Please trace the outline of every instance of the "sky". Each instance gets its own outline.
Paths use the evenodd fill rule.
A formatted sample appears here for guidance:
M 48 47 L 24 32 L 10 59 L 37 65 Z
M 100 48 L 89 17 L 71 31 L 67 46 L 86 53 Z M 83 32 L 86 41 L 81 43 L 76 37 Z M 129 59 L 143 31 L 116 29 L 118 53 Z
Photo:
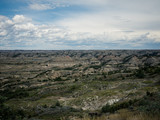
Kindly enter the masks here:
M 0 50 L 88 50 L 123 49 L 160 49 L 160 0 L 0 0 Z

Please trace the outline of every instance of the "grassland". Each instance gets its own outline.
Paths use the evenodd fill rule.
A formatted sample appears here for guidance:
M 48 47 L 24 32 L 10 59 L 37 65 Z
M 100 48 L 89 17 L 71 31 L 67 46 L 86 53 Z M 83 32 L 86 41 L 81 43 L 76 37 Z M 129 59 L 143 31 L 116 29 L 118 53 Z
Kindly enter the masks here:
M 154 50 L 135 51 L 125 50 L 118 50 L 116 51 L 0 51 L 0 120 L 107 120 L 150 120 L 148 119 L 158 120 L 160 113 L 160 59 L 160 50 Z

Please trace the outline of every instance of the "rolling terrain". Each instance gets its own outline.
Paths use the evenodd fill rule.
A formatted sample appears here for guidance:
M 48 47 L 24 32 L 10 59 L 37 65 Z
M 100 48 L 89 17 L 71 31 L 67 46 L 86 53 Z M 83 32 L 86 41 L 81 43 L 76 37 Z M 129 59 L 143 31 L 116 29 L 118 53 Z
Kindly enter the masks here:
M 26 51 L 18 50 L 16 51 L 0 51 L 0 99 L 1 103 L 0 114 L 0 120 L 23 120 L 86 120 L 93 119 L 106 120 L 104 119 L 113 120 L 134 120 L 133 116 L 137 114 L 137 120 L 144 118 L 153 118 L 153 120 L 158 120 L 160 113 L 160 50 L 91 50 L 85 51 L 81 50 L 47 51 Z

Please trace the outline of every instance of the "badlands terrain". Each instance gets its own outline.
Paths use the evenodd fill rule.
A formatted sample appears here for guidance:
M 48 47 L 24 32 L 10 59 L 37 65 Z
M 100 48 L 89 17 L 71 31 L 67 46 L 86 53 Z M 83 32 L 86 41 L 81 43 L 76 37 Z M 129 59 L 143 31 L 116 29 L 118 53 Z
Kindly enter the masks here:
M 90 50 L 86 51 L 82 50 L 46 51 L 24 51 L 20 50 L 14 51 L 1 51 L 0 52 L 0 120 L 93 120 L 148 120 L 159 120 L 160 116 L 160 50 Z

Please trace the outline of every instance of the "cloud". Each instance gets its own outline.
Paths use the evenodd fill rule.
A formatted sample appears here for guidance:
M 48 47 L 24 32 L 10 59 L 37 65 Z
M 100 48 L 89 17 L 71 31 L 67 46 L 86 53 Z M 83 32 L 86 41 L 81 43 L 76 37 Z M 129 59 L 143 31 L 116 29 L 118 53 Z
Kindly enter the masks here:
M 30 9 L 37 10 L 45 10 L 52 9 L 52 7 L 48 4 L 30 4 L 29 7 Z
M 35 0 L 30 0 L 29 4 L 28 2 L 29 6 L 30 9 L 39 11 L 53 9 L 60 7 L 68 7 L 69 4 L 67 3 L 70 1 L 60 0 L 62 1 L 56 0 L 52 1 L 54 0 L 44 0 L 46 1 L 42 0 L 37 0 L 39 1 Z
M 159 13 L 158 10 L 160 10 L 159 6 L 160 2 L 159 0 L 151 0 L 153 1 L 147 0 L 136 0 L 132 1 L 128 0 L 86 0 L 88 1 L 84 0 L 29 0 L 29 6 L 33 4 L 33 7 L 35 4 L 35 9 L 37 5 L 39 9 L 36 10 L 40 10 L 39 6 L 40 7 L 41 6 L 45 8 L 54 8 L 59 7 L 72 6 L 76 6 L 87 7 L 89 9 L 96 10 L 94 11 L 101 10 L 109 10 L 113 11 L 118 10 L 122 11 L 126 13 L 127 12 L 149 12 L 158 14 Z
M 0 49 L 66 49 L 109 49 L 132 48 L 160 48 L 160 17 L 159 13 L 160 9 L 160 0 L 136 0 L 132 1 L 128 0 L 26 0 L 24 1 L 15 1 L 15 4 L 9 9 L 0 8 L 1 12 L 4 16 L 0 16 Z M 18 11 L 12 11 L 14 7 Z
M 27 18 L 22 15 L 15 15 L 12 19 L 14 23 L 22 23 L 27 22 L 32 20 L 28 18 Z
M 48 16 L 48 21 L 53 23 L 59 26 L 64 26 L 68 28 L 69 30 L 77 32 L 87 32 L 96 34 L 101 33 L 112 31 L 160 31 L 160 18 L 159 14 L 160 8 L 159 6 L 160 4 L 159 0 L 152 0 L 154 1 L 146 0 L 140 0 L 142 1 L 136 0 L 132 1 L 126 0 L 86 0 L 53 0 L 30 0 L 30 4 L 28 5 L 35 5 L 39 6 L 37 10 L 55 9 L 55 8 L 60 7 L 64 7 L 68 6 L 68 9 L 54 10 L 55 13 L 51 12 L 45 14 L 49 14 L 45 16 L 43 12 L 44 18 L 43 18 L 40 14 L 39 21 L 41 21 L 44 19 L 46 23 L 47 19 Z M 81 9 L 77 12 L 76 9 Z M 37 7 L 33 7 L 33 9 L 36 8 Z M 44 9 L 43 8 L 45 5 Z
M 28 4 L 30 9 L 35 10 L 41 10 L 39 11 L 44 10 L 54 9 L 57 8 L 62 7 L 77 6 L 91 7 L 91 8 L 99 6 L 105 6 L 108 2 L 110 0 L 86 0 L 88 1 L 84 0 L 77 0 L 79 1 L 73 0 L 44 0 L 46 1 L 42 0 L 29 0 Z
M 28 30 L 32 30 L 36 28 L 34 24 L 30 23 L 25 23 L 27 24 L 16 24 L 14 25 L 14 29 L 17 31 Z
M 102 16 L 100 14 L 96 16 L 92 15 L 90 16 L 83 14 L 84 19 L 76 16 L 72 18 L 74 19 L 69 18 L 63 21 L 55 22 L 55 24 L 37 24 L 30 18 L 23 15 L 15 15 L 12 19 L 5 16 L 0 16 L 0 49 L 109 49 L 132 48 L 142 48 L 146 45 L 150 44 L 155 45 L 160 45 L 160 32 L 155 30 L 137 30 L 123 29 L 120 27 L 114 27 L 114 24 L 116 24 L 116 21 L 114 17 L 112 18 L 104 17 L 105 19 L 101 19 Z M 92 20 L 93 16 L 97 18 Z M 123 22 L 123 20 L 119 22 Z
M 7 35 L 7 31 L 5 30 L 0 32 L 0 36 L 4 36 Z

